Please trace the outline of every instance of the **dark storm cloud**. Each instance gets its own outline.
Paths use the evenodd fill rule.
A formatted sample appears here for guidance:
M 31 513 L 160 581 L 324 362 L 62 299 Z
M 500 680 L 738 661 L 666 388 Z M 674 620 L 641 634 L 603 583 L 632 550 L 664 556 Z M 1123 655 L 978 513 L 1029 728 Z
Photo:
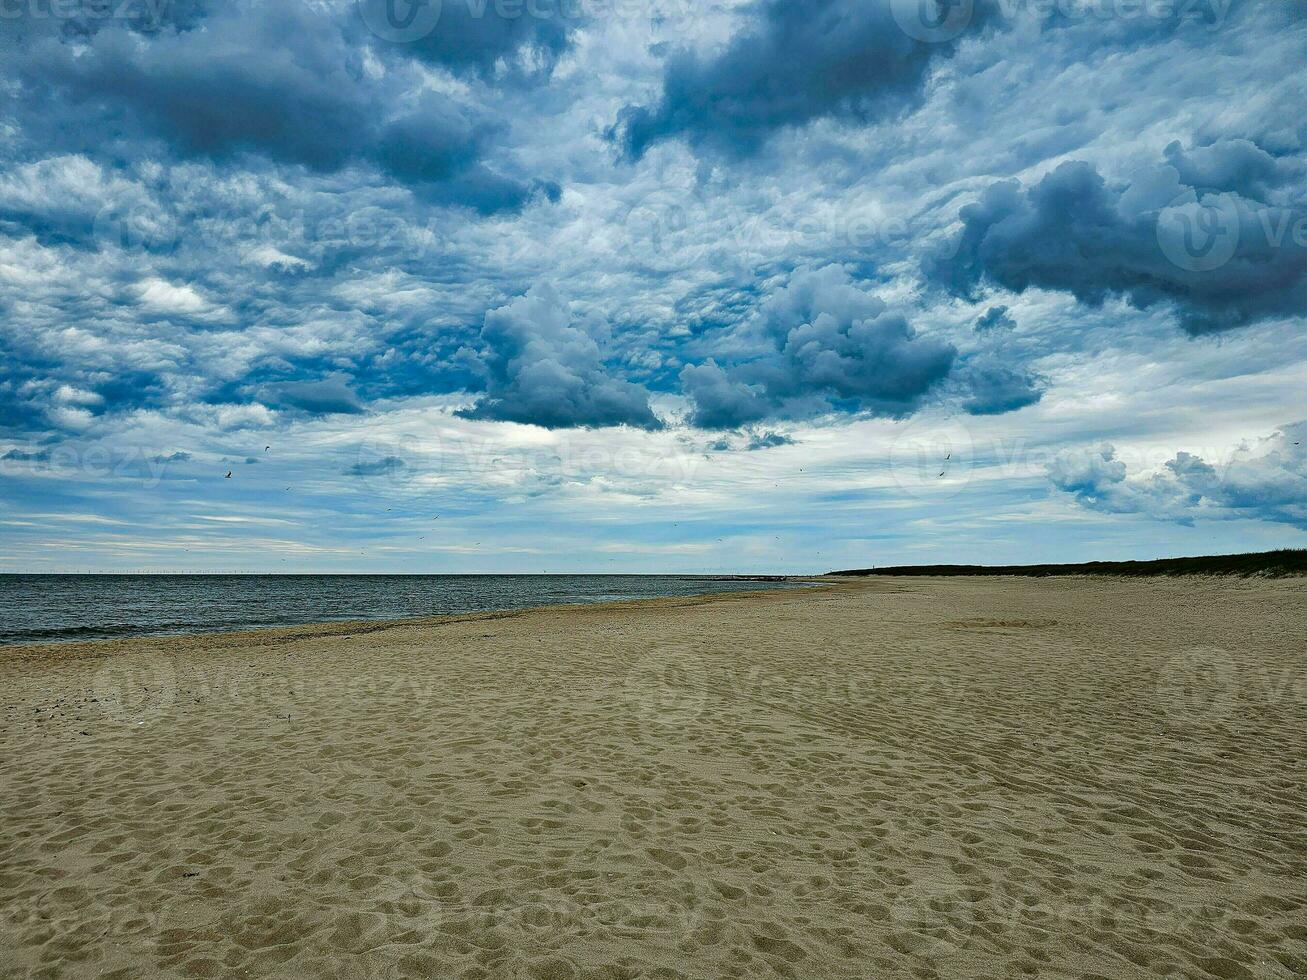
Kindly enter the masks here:
M 421 0 L 362 0 L 358 7 L 365 24 L 377 27 L 376 47 L 431 64 L 489 73 L 506 60 L 529 73 L 548 72 L 568 46 L 572 30 L 578 25 L 580 6 L 573 0 L 532 0 L 529 6 L 520 0 Z
M 971 415 L 993 415 L 1014 411 L 1035 403 L 1041 399 L 1044 387 L 1042 380 L 1026 369 L 1004 363 L 998 357 L 991 355 L 981 355 L 961 361 L 955 373 L 955 378 L 963 393 L 963 408 Z
M 787 0 L 768 0 L 753 9 L 750 23 L 721 51 L 704 56 L 684 49 L 666 60 L 661 98 L 654 104 L 623 108 L 612 134 L 627 155 L 635 159 L 660 140 L 680 137 L 692 144 L 735 155 L 751 154 L 776 129 L 801 125 L 827 115 L 861 122 L 903 110 L 916 100 L 933 60 L 949 55 L 963 30 L 977 30 L 992 18 L 996 6 L 985 0 L 972 4 L 909 0 L 815 0 L 801 4 Z
M 317 381 L 296 381 L 267 385 L 260 391 L 260 400 L 275 407 L 289 408 L 315 415 L 338 414 L 357 414 L 363 412 L 364 408 L 354 391 L 341 379 L 325 379 Z
M 1107 47 L 1119 50 L 1166 42 L 1183 32 L 1197 47 L 1209 43 L 1211 33 L 1238 19 L 1248 4 L 1238 0 L 1178 0 L 1166 3 L 1024 0 L 766 0 L 745 8 L 745 24 L 724 47 L 707 52 L 675 48 L 664 64 L 661 95 L 651 103 L 623 107 L 609 133 L 629 158 L 638 159 L 656 142 L 680 138 L 695 147 L 738 157 L 754 153 L 774 131 L 829 117 L 859 124 L 893 116 L 917 105 L 936 65 L 953 56 L 962 41 L 1020 25 L 1033 38 L 1044 32 L 1073 33 L 1079 56 L 1087 60 Z
M 578 321 L 554 288 L 541 283 L 506 306 L 487 312 L 480 336 L 482 350 L 478 354 L 486 382 L 486 394 L 464 414 L 467 418 L 517 422 L 554 428 L 626 425 L 655 430 L 663 425 L 651 410 L 647 390 L 612 375 L 605 366 L 601 343 L 607 339 L 608 325 L 599 317 Z
M 1086 305 L 1099 306 L 1112 296 L 1122 296 L 1139 309 L 1165 303 L 1176 310 L 1183 328 L 1198 335 L 1277 317 L 1298 315 L 1307 305 L 1307 211 L 1302 209 L 1303 171 L 1297 163 L 1278 160 L 1246 141 L 1230 140 L 1186 152 L 1174 143 L 1166 149 L 1167 163 L 1138 172 L 1127 182 L 1108 182 L 1090 162 L 1065 162 L 1030 187 L 1013 180 L 991 184 L 977 201 L 960 211 L 963 228 L 945 254 L 926 261 L 927 275 L 957 295 L 978 300 L 989 286 L 1020 293 L 1031 287 L 1069 292 Z
M 1006 329 L 1015 328 L 1016 322 L 1010 315 L 1008 306 L 992 306 L 976 320 L 975 330 L 982 332 L 997 328 Z
M 170 27 L 146 34 L 118 21 L 97 22 L 97 29 L 85 34 L 50 28 L 18 38 L 12 26 L 5 37 L 6 53 L 22 89 L 14 104 L 31 135 L 75 151 L 98 153 L 111 146 L 126 154 L 142 140 L 162 140 L 175 154 L 227 162 L 253 156 L 329 174 L 350 166 L 373 166 L 397 182 L 424 191 L 455 183 L 460 191 L 452 199 L 485 212 L 518 207 L 531 196 L 532 184 L 489 170 L 482 161 L 498 123 L 471 99 L 429 94 L 415 100 L 408 92 L 418 81 L 401 63 L 382 73 L 365 65 L 363 27 L 333 10 L 292 4 L 221 4 L 186 31 Z
M 720 429 L 733 428 L 762 419 L 769 414 L 771 407 L 763 392 L 740 381 L 733 380 L 713 359 L 702 364 L 684 366 L 679 377 L 683 392 L 694 403 L 690 419 L 692 424 L 705 429 Z
M 695 405 L 690 421 L 703 428 L 733 428 L 768 417 L 802 416 L 837 407 L 895 417 L 912 411 L 926 394 L 949 373 L 958 351 L 949 343 L 918 335 L 903 316 L 889 311 L 881 300 L 854 284 L 844 268 L 832 265 L 818 269 L 802 268 L 762 304 L 750 328 L 770 346 L 770 352 L 725 370 L 713 360 L 681 370 L 682 387 Z
M 1164 464 L 1159 474 L 1130 480 L 1125 462 L 1118 458 L 1114 447 L 1106 445 L 1090 451 L 1063 454 L 1048 468 L 1051 483 L 1089 509 L 1114 514 L 1136 513 L 1187 524 L 1204 517 L 1220 519 L 1256 519 L 1307 528 L 1307 453 L 1301 445 L 1307 435 L 1307 421 L 1287 425 L 1258 445 L 1236 455 L 1220 466 L 1187 452 L 1179 452 Z

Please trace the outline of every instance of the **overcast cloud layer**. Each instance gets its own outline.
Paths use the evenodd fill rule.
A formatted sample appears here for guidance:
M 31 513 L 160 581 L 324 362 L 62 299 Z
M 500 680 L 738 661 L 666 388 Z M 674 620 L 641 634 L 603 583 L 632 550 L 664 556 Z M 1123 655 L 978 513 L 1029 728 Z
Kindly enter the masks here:
M 143 0 L 55 4 L 35 0 L 5 7 L 0 32 L 0 570 L 799 571 L 916 561 L 1074 560 L 1247 550 L 1307 544 L 1307 336 L 1306 16 L 1298 3 L 868 0 L 694 3 L 683 0 L 457 0 L 411 6 L 401 0 Z

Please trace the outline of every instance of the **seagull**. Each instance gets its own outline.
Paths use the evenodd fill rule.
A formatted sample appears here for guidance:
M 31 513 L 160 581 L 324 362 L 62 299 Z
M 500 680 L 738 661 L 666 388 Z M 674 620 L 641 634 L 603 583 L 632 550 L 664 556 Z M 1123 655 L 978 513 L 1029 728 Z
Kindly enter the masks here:
M 951 453 L 947 453 L 945 459 L 947 462 L 951 457 Z
M 945 473 L 946 472 L 942 471 L 937 475 L 941 478 L 944 477 Z
M 231 470 L 230 472 L 230 469 L 225 476 L 225 479 L 231 479 L 233 475 Z
M 270 451 L 270 444 L 269 446 L 265 446 L 265 453 L 269 451 Z

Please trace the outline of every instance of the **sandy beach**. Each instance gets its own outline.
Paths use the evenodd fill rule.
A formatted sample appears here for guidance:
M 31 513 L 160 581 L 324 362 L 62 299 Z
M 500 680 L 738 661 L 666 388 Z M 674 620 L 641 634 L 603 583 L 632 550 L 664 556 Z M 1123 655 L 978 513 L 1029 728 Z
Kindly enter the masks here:
M 806 590 L 639 602 L 444 619 L 0 650 L 0 977 L 30 977 L 729 978 L 1293 977 L 1307 975 L 1307 787 L 1307 579 L 866 579 Z

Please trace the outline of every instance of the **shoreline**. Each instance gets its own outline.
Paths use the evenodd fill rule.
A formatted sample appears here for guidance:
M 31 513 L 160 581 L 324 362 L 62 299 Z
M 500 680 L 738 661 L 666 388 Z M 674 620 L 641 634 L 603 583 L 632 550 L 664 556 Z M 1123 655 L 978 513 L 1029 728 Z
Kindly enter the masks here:
M 0 642 L 0 664 L 8 656 L 38 655 L 59 652 L 79 652 L 78 648 L 170 641 L 183 643 L 217 638 L 274 640 L 280 642 L 331 636 L 357 636 L 399 628 L 428 626 L 435 627 L 459 623 L 508 618 L 530 613 L 558 610 L 603 610 L 642 606 L 647 604 L 698 605 L 693 600 L 713 600 L 752 596 L 782 595 L 795 591 L 821 590 L 835 587 L 839 582 L 817 576 L 793 576 L 782 580 L 802 584 L 804 588 L 766 589 L 696 593 L 684 596 L 659 596 L 610 600 L 599 602 L 559 602 L 516 608 L 430 616 L 404 617 L 389 619 L 359 619 L 331 620 L 248 628 L 202 630 L 191 632 L 137 633 L 115 637 L 10 643 Z M 849 579 L 847 584 L 855 584 L 857 579 Z M 763 581 L 749 577 L 745 581 Z
M 354 618 L 247 627 L 218 627 L 185 631 L 147 631 L 127 633 L 122 635 L 64 639 L 0 640 L 0 658 L 31 648 L 66 648 L 80 645 L 168 639 L 180 640 L 201 637 L 255 634 L 273 631 L 313 631 L 330 628 L 350 628 L 353 633 L 367 626 L 392 626 L 406 624 L 435 623 L 443 620 L 499 614 L 513 614 L 544 609 L 603 606 L 637 602 L 675 601 L 706 596 L 728 596 L 790 591 L 800 587 L 815 587 L 827 582 L 822 576 L 686 576 L 676 575 L 669 578 L 709 581 L 742 581 L 764 583 L 794 583 L 788 588 L 737 590 L 695 593 L 679 596 L 654 596 L 597 601 L 558 602 L 499 609 L 488 609 L 457 613 L 384 619 Z M 483 577 L 499 578 L 512 576 L 491 575 Z

